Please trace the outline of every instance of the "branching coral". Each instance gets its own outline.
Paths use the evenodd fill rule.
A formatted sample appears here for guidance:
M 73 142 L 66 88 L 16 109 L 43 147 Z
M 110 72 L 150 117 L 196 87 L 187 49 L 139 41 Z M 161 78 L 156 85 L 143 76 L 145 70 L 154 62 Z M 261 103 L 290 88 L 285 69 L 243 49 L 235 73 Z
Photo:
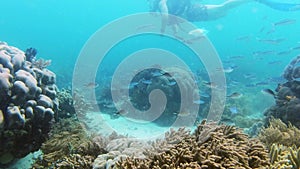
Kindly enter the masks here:
M 57 97 L 59 101 L 59 111 L 57 119 L 58 118 L 65 118 L 70 117 L 75 114 L 76 114 L 73 102 L 72 93 L 71 95 L 71 90 L 67 89 L 63 89 L 57 93 Z
M 92 168 L 92 164 L 94 160 L 94 157 L 89 155 L 85 155 L 85 156 L 78 154 L 72 154 L 56 162 L 55 167 L 56 168 L 63 168 L 70 169 L 68 168 L 77 169 L 88 169 Z
M 65 119 L 57 123 L 52 131 L 52 135 L 49 140 L 44 143 L 41 148 L 43 152 L 43 157 L 42 161 L 38 161 L 35 165 L 35 168 L 44 167 L 55 167 L 58 162 L 61 166 L 66 163 L 69 164 L 73 161 L 75 166 L 76 162 L 75 161 L 79 162 L 78 160 L 78 156 L 85 158 L 90 155 L 94 159 L 97 155 L 105 152 L 103 149 L 93 142 L 91 137 L 88 136 L 84 129 L 79 122 L 72 119 Z M 73 155 L 77 153 L 79 155 Z
M 279 144 L 281 144 L 287 146 L 291 146 L 296 145 L 298 148 L 300 145 L 300 130 L 291 124 L 290 123 L 287 125 L 284 123 L 279 119 L 271 118 L 269 122 L 269 127 L 262 128 L 262 129 L 258 137 L 269 149 L 274 143 Z
M 202 122 L 195 131 L 194 134 L 186 136 L 177 143 L 176 143 L 167 150 L 160 152 L 154 152 L 143 159 L 133 158 L 127 158 L 117 162 L 115 168 L 173 168 L 210 168 L 244 168 L 248 169 L 253 168 L 265 168 L 270 165 L 267 151 L 259 140 L 250 139 L 239 130 L 231 126 L 219 125 Z
M 273 144 L 270 149 L 270 157 L 271 163 L 270 168 L 286 169 L 299 169 L 300 167 L 300 148 L 297 149 L 295 146 L 289 147 L 281 145 L 275 144 Z
M 86 118 L 85 116 L 87 111 L 91 110 L 92 108 L 91 104 L 86 101 L 85 97 L 76 90 L 74 90 L 73 95 L 73 103 L 76 113 L 79 119 L 80 118 L 84 118 L 82 119 Z
M 51 60 L 38 59 L 38 60 L 32 62 L 32 67 L 38 68 L 41 69 L 41 70 L 46 68 L 51 65 Z

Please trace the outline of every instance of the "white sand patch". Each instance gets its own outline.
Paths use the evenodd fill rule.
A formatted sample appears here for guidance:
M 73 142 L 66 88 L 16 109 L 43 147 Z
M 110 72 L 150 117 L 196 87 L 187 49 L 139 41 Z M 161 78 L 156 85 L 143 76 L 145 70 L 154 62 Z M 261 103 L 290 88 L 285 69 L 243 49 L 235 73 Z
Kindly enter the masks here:
M 164 133 L 168 131 L 171 127 L 163 127 L 159 126 L 154 123 L 142 121 L 138 121 L 124 117 L 121 116 L 117 118 L 113 119 L 112 119 L 110 115 L 99 112 L 89 112 L 87 115 L 87 120 L 85 120 L 85 122 L 89 131 L 92 132 L 103 135 L 108 135 L 112 133 L 114 131 L 120 134 L 141 139 L 155 139 L 159 137 L 164 136 Z

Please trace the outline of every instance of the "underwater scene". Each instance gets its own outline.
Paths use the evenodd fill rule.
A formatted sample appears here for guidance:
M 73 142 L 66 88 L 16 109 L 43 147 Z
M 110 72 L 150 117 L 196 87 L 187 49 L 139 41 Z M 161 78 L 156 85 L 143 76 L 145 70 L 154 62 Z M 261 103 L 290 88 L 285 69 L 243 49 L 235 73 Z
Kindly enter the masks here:
M 12 0 L 1 2 L 0 10 L 0 169 L 253 169 L 300 169 L 300 19 L 300 0 L 112 0 L 108 1 L 86 0 L 65 1 L 51 0 Z

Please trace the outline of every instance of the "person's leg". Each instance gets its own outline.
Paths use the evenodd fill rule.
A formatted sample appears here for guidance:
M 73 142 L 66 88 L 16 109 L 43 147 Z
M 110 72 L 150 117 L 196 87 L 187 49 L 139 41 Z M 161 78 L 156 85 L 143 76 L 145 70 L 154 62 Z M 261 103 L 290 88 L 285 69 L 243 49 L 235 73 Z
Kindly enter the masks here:
M 227 0 L 227 1 L 219 5 L 205 5 L 207 9 L 208 20 L 212 19 L 216 19 L 225 16 L 228 12 L 228 11 L 239 6 L 250 2 L 254 2 L 256 0 Z
M 300 10 L 300 3 L 291 3 L 279 2 L 278 0 L 278 2 L 271 0 L 255 0 L 258 2 L 268 6 L 271 8 L 276 9 L 274 10 L 287 11 L 296 11 Z

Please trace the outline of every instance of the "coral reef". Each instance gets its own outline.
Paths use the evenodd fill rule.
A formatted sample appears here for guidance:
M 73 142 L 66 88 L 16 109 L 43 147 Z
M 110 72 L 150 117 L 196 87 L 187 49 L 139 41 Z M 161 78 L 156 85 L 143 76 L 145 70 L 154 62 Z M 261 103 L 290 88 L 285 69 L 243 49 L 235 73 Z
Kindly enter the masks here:
M 271 163 L 270 168 L 287 169 L 299 169 L 300 167 L 300 148 L 296 148 L 295 146 L 289 147 L 281 145 L 273 144 L 270 149 L 270 161 Z
M 33 49 L 27 51 L 27 57 L 25 53 L 19 49 L 15 47 L 7 45 L 5 42 L 0 42 L 0 142 L 0 155 L 6 154 L 15 158 L 23 157 L 29 153 L 38 150 L 47 137 L 51 126 L 57 113 L 58 107 L 58 102 L 56 96 L 57 88 L 55 84 L 56 80 L 56 75 L 48 69 L 35 67 L 31 61 L 34 61 L 36 53 Z
M 140 72 L 135 76 L 131 82 L 131 86 L 129 86 L 129 95 L 132 103 L 134 107 L 142 111 L 148 110 L 150 108 L 149 95 L 154 89 L 158 89 L 164 92 L 167 102 L 164 111 L 160 117 L 153 122 L 155 122 L 161 125 L 167 126 L 171 124 L 175 121 L 176 117 L 180 115 L 180 107 L 182 100 L 185 100 L 192 105 L 186 106 L 192 109 L 195 105 L 193 103 L 194 99 L 187 96 L 193 96 L 199 91 L 194 91 L 195 87 L 196 88 L 194 80 L 190 77 L 194 77 L 190 73 L 183 69 L 178 67 L 172 67 L 165 70 L 162 70 L 158 68 L 153 68 L 144 70 Z M 190 113 L 189 110 L 184 110 L 187 114 Z
M 36 60 L 37 50 L 34 48 L 28 48 L 28 50 L 27 48 L 25 52 L 26 60 L 27 61 L 32 62 Z
M 283 77 L 289 81 L 291 81 L 300 77 L 300 64 L 299 66 L 300 60 L 300 56 L 295 57 L 287 66 L 286 66 L 284 71 L 283 73 Z
M 105 145 L 95 143 L 97 141 L 93 141 L 92 137 L 88 136 L 85 130 L 79 122 L 72 118 L 67 119 L 63 119 L 56 123 L 51 131 L 51 135 L 49 139 L 42 145 L 41 149 L 43 153 L 43 159 L 35 163 L 34 168 L 56 168 L 65 167 L 67 168 L 71 166 L 75 168 L 89 168 L 89 167 L 98 154 L 107 153 L 104 149 L 100 147 L 100 145 L 104 146 Z
M 281 120 L 286 124 L 290 123 L 294 125 L 299 128 L 300 126 L 300 118 L 299 111 L 298 111 L 300 107 L 300 82 L 296 81 L 290 81 L 280 85 L 279 84 L 276 90 L 277 91 L 276 104 L 271 107 L 264 112 L 264 114 L 266 117 L 266 124 L 271 117 L 282 119 Z
M 74 116 L 76 113 L 74 106 L 74 102 L 72 96 L 71 90 L 69 89 L 63 89 L 59 91 L 58 90 L 57 97 L 59 101 L 59 108 L 58 119 L 63 118 L 68 118 Z
M 218 125 L 204 122 L 198 126 L 198 127 L 193 134 L 188 136 L 176 143 L 168 150 L 158 153 L 153 153 L 145 158 L 137 158 L 129 157 L 125 159 L 122 159 L 116 163 L 115 168 L 221 168 L 248 168 L 246 169 L 255 168 L 266 168 L 270 165 L 267 151 L 259 140 L 253 139 L 248 139 L 248 137 L 239 130 L 232 126 Z
M 279 118 L 286 124 L 290 123 L 294 125 L 299 128 L 300 128 L 300 117 L 299 113 L 300 103 L 300 80 L 299 82 L 300 74 L 300 56 L 298 56 L 292 60 L 289 65 L 287 65 L 284 71 L 283 76 L 287 81 L 287 82 L 278 85 L 276 89 L 276 105 L 275 105 L 271 107 L 267 110 L 264 113 L 266 117 L 266 124 L 268 121 L 268 119 L 272 117 Z
M 294 145 L 298 147 L 300 146 L 300 130 L 296 127 L 294 126 L 290 123 L 287 125 L 284 123 L 279 119 L 271 118 L 268 127 L 263 127 L 260 132 L 258 136 L 259 139 L 269 148 L 274 144 L 280 144 L 286 146 L 292 146 Z
M 41 70 L 46 68 L 46 67 L 50 66 L 52 61 L 50 60 L 39 59 L 37 60 L 32 61 L 32 66 L 36 68 L 41 69 Z
M 127 157 L 140 158 L 145 158 L 159 152 L 163 152 L 168 150 L 176 144 L 186 137 L 190 136 L 190 131 L 183 128 L 181 128 L 177 131 L 172 129 L 168 132 L 166 132 L 164 138 L 153 141 L 137 140 L 139 139 L 125 137 L 121 135 L 117 135 L 116 133 L 112 133 L 108 138 L 98 137 L 95 138 L 100 138 L 100 144 L 105 145 L 105 150 L 109 153 L 99 155 L 94 162 L 93 167 L 98 169 L 115 168 L 115 163 L 121 160 L 125 160 Z M 105 141 L 102 140 L 105 139 Z

